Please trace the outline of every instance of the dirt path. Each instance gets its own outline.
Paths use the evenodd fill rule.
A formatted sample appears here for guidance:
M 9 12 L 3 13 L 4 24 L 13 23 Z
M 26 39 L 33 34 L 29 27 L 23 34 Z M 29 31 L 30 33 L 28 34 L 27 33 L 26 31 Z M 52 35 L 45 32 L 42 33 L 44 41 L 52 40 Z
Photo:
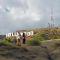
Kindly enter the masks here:
M 60 47 L 56 48 L 55 47 L 53 44 L 55 44 L 53 42 L 50 42 L 46 43 L 41 46 L 31 46 L 23 45 L 19 47 L 20 46 L 3 46 L 1 47 L 0 45 L 0 60 L 60 60 Z

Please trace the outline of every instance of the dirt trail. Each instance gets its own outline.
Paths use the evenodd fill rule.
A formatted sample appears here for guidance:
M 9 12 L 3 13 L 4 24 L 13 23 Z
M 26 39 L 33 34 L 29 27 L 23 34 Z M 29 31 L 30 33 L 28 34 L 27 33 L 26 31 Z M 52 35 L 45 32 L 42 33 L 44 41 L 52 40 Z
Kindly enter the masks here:
M 46 45 L 40 46 L 30 46 L 24 45 L 20 47 L 16 46 L 3 46 L 1 47 L 0 45 L 0 60 L 60 60 L 60 48 L 56 48 L 54 51 L 53 47 L 47 46 Z
M 39 46 L 27 46 L 21 47 L 17 47 L 11 48 L 13 47 L 7 47 L 7 46 L 3 48 L 1 46 L 0 51 L 0 60 L 38 60 L 36 59 L 41 60 L 39 59 L 43 60 L 47 60 L 47 59 L 46 56 L 45 58 L 46 54 L 43 49 Z M 43 57 L 44 57 L 44 58 L 43 59 Z

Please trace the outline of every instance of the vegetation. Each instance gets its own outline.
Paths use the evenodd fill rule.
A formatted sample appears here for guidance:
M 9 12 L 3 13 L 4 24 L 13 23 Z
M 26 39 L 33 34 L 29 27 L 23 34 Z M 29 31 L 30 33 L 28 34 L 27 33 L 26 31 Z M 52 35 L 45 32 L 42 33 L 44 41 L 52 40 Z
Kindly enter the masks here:
M 52 40 L 56 39 L 60 39 L 60 32 L 59 34 L 60 30 L 60 29 L 56 28 L 48 29 L 50 28 L 46 28 L 44 29 L 39 29 L 33 30 L 34 32 L 34 36 L 33 34 L 32 38 L 28 39 L 27 44 L 30 45 L 40 45 L 41 43 L 41 41 L 49 40 L 53 39 Z M 1 41 L 0 44 L 11 44 L 15 39 L 16 41 L 16 37 L 9 37 L 11 38 L 5 38 L 3 41 L 2 39 L 2 43 Z
M 38 46 L 42 43 L 38 40 L 30 40 L 26 42 L 28 43 L 26 44 L 33 46 Z
M 30 40 L 27 40 L 27 45 L 23 45 L 23 43 L 21 47 L 17 46 L 11 46 L 11 44 L 12 44 L 14 39 L 17 39 L 14 37 L 6 38 L 0 42 L 0 46 L 3 46 L 7 48 L 4 48 L 0 47 L 1 48 L 0 51 L 0 59 L 2 60 L 60 60 L 60 40 L 58 40 L 56 39 L 59 39 L 60 37 L 59 33 L 54 30 L 41 30 L 43 31 L 39 31 L 37 34 L 35 31 L 35 33 Z M 49 39 L 52 39 L 50 42 Z M 56 40 L 54 40 L 55 38 Z M 31 46 L 28 46 L 29 45 Z M 8 58 L 9 59 L 7 59 L 7 58 Z
M 47 42 L 46 40 L 44 44 L 43 41 L 41 46 L 30 46 L 18 47 L 20 48 L 16 47 L 11 47 L 13 46 L 9 47 L 5 46 L 5 48 L 0 47 L 0 59 L 3 60 L 60 60 L 60 46 L 57 45 L 57 49 L 56 47 L 55 49 L 56 43 L 60 42 L 60 41 L 55 41 L 51 40 L 53 41 L 49 41 Z
M 60 28 L 42 28 L 44 29 L 40 29 L 34 30 L 34 34 L 37 34 L 38 32 L 39 36 L 40 37 L 41 37 L 45 40 L 56 39 L 60 39 Z
M 45 40 L 43 38 L 43 36 L 42 38 L 40 33 L 36 33 L 38 34 L 33 35 L 31 39 L 27 41 L 27 44 L 30 45 L 37 46 L 41 44 L 41 41 Z
M 12 41 L 11 42 L 11 38 L 6 38 L 4 39 L 0 42 L 0 46 L 7 46 L 11 45 Z

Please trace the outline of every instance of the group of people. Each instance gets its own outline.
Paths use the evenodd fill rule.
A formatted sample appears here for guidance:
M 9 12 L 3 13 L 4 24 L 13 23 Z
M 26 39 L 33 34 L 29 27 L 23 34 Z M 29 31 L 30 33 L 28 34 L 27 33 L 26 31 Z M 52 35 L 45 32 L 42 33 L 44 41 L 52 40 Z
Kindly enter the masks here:
M 26 36 L 24 32 L 22 36 L 21 36 L 20 32 L 19 35 L 15 38 L 17 38 L 15 41 L 16 45 L 21 46 L 21 44 L 25 44 L 26 42 Z

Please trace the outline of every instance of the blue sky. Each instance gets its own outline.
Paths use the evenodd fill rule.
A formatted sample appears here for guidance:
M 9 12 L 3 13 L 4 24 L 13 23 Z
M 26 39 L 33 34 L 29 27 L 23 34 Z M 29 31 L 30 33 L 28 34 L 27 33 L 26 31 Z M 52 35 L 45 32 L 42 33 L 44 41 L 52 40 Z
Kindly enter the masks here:
M 59 25 L 60 27 L 60 0 L 0 0 L 0 32 L 3 34 L 10 32 L 16 31 L 16 30 L 21 29 L 32 28 L 41 27 L 45 27 L 49 24 L 47 23 L 51 23 L 50 17 L 51 15 L 51 8 L 53 8 L 53 16 L 55 23 L 55 25 Z

